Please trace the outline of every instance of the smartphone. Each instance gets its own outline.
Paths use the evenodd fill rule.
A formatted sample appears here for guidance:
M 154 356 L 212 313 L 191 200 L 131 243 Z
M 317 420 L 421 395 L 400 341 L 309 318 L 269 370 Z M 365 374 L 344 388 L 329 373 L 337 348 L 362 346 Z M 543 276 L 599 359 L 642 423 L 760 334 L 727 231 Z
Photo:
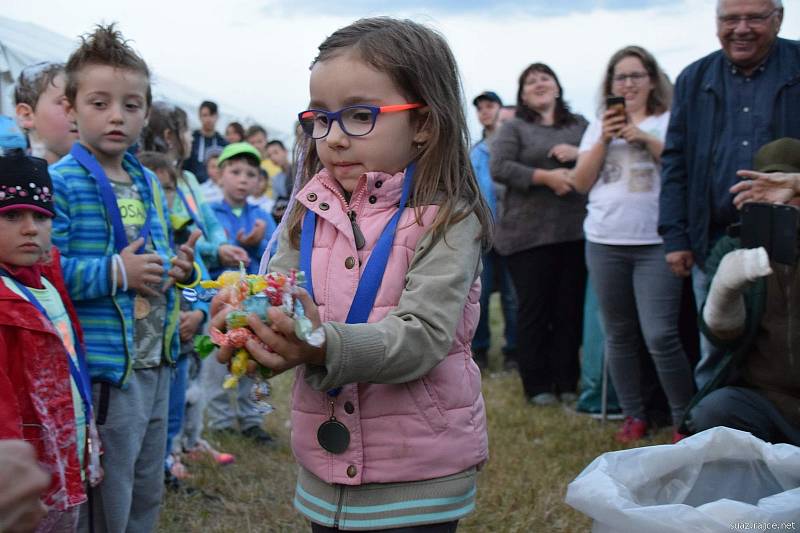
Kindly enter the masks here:
M 625 109 L 625 98 L 621 96 L 608 96 L 606 99 L 606 110 L 616 109 L 619 113 L 624 113 Z
M 792 206 L 777 204 L 755 203 L 747 203 L 742 207 L 741 216 L 741 240 L 743 247 L 748 248 L 765 247 L 771 261 L 787 265 L 793 265 L 797 260 L 800 249 L 799 237 L 800 233 L 800 210 Z

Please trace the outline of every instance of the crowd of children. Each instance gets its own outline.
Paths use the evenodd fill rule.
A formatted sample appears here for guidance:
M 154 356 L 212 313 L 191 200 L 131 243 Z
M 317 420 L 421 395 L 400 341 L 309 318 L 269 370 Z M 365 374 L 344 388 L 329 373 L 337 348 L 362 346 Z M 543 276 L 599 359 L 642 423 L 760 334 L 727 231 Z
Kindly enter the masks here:
M 154 531 L 165 484 L 176 487 L 189 473 L 180 456 L 208 453 L 221 465 L 235 461 L 200 437 L 205 421 L 211 431 L 238 432 L 262 444 L 273 442 L 262 426 L 264 409 L 251 398 L 249 378 L 240 378 L 234 407 L 223 386 L 229 351 L 201 361 L 194 338 L 212 324 L 224 330 L 226 291 L 214 300 L 215 317 L 202 299 L 181 297 L 183 290 L 243 265 L 247 272 L 274 271 L 305 270 L 308 282 L 298 296 L 317 329 L 315 345 L 297 339 L 291 316 L 271 308 L 272 329 L 257 321 L 249 326 L 260 341 L 246 344 L 253 358 L 276 373 L 297 367 L 292 444 L 301 467 L 296 506 L 321 531 L 358 527 L 365 514 L 378 525 L 413 527 L 434 523 L 434 531 L 450 531 L 474 507 L 476 471 L 487 458 L 487 436 L 479 369 L 471 359 L 470 344 L 479 311 L 479 256 L 490 232 L 489 214 L 469 165 L 468 141 L 456 64 L 443 38 L 420 24 L 389 19 L 366 19 L 337 32 L 322 44 L 311 74 L 312 109 L 299 114 L 305 141 L 296 202 L 290 203 L 294 170 L 283 142 L 269 140 L 263 127 L 228 127 L 224 138 L 216 132 L 217 106 L 209 101 L 200 105 L 201 130 L 190 136 L 186 111 L 152 98 L 149 67 L 113 26 L 98 26 L 63 63 L 34 64 L 21 74 L 16 91 L 18 123 L 27 135 L 29 151 L 4 150 L 0 162 L 0 282 L 0 353 L 0 438 L 30 441 L 51 482 L 40 498 L 47 511 L 37 531 Z M 420 495 L 439 498 L 442 504 L 420 504 Z M 341 509 L 341 490 L 347 491 L 348 507 Z M 272 235 L 286 211 L 279 238 Z M 437 75 L 416 77 L 419 67 Z M 358 83 L 342 72 L 358 71 Z
M 221 387 L 226 367 L 210 359 L 206 378 L 193 341 L 208 319 L 208 304 L 179 297 L 182 288 L 243 263 L 255 273 L 276 224 L 273 218 L 247 199 L 256 194 L 263 154 L 245 141 L 208 149 L 198 158 L 194 153 L 186 112 L 167 103 L 152 101 L 149 68 L 112 25 L 88 34 L 66 63 L 35 64 L 21 72 L 16 88 L 17 122 L 27 135 L 29 151 L 5 150 L 0 158 L 0 224 L 5 238 L 0 247 L 0 382 L 0 438 L 30 441 L 51 482 L 40 498 L 48 511 L 37 531 L 154 531 L 166 475 L 170 483 L 187 476 L 180 455 L 209 453 L 222 465 L 234 461 L 233 456 L 216 451 L 201 435 L 206 394 L 197 390 L 221 391 L 210 399 L 221 429 L 234 430 L 231 409 Z M 271 440 L 261 427 L 262 415 L 240 399 L 239 430 L 262 443 Z M 184 163 L 195 157 L 219 189 L 203 188 Z M 202 112 L 216 114 L 215 106 L 205 105 Z M 19 358 L 22 347 L 31 352 Z
M 203 431 L 237 433 L 265 446 L 275 442 L 263 427 L 264 405 L 252 396 L 253 380 L 242 375 L 232 392 L 223 387 L 235 349 L 222 345 L 211 358 L 200 336 L 205 330 L 222 337 L 241 292 L 222 288 L 210 304 L 191 289 L 232 269 L 258 275 L 273 271 L 305 280 L 292 306 L 269 306 L 264 319 L 250 313 L 243 347 L 269 376 L 293 370 L 291 447 L 299 467 L 294 505 L 316 531 L 401 529 L 405 531 L 452 532 L 475 507 L 478 473 L 488 458 L 488 433 L 479 366 L 487 364 L 487 324 L 480 325 L 482 256 L 488 261 L 496 211 L 492 194 L 483 195 L 470 155 L 459 73 L 452 53 L 443 36 L 413 21 L 368 17 L 335 31 L 321 45 L 310 69 L 310 108 L 299 113 L 297 161 L 259 125 L 228 124 L 224 136 L 217 133 L 218 105 L 204 100 L 198 113 L 202 129 L 190 134 L 187 112 L 165 101 L 153 101 L 150 69 L 112 24 L 87 34 L 65 64 L 40 63 L 23 70 L 15 89 L 17 121 L 27 135 L 27 152 L 14 148 L 0 153 L 0 425 L 0 439 L 27 441 L 50 479 L 37 505 L 19 508 L 26 528 L 44 532 L 147 532 L 155 530 L 165 486 L 178 487 L 190 474 L 182 458 L 206 454 L 223 466 L 236 460 L 201 437 Z M 572 154 L 579 162 L 571 189 L 591 189 L 609 146 L 618 151 L 623 120 L 608 113 Z M 610 62 L 606 85 L 647 77 L 615 72 L 629 63 L 644 68 L 650 55 L 630 47 Z M 645 108 L 650 88 L 629 104 L 630 116 L 641 121 L 668 108 Z M 688 369 L 680 368 L 688 391 L 669 397 L 676 421 L 683 416 L 690 388 Z M 552 77 L 553 100 L 562 93 L 554 74 L 536 63 L 520 79 L 520 96 L 528 75 Z M 625 410 L 643 411 L 637 389 L 618 387 Z M 590 249 L 589 269 L 602 271 L 603 241 Z M 628 375 L 618 360 L 631 352 L 609 353 L 612 377 Z M 479 111 L 484 100 L 500 108 L 499 96 L 488 91 L 474 100 Z M 573 401 L 575 380 L 571 375 L 558 394 Z M 488 144 L 475 168 L 488 177 Z M 522 168 L 525 195 L 537 176 Z M 538 405 L 555 402 L 552 393 L 540 391 Z M 509 334 L 509 362 L 519 346 Z M 517 279 L 532 275 L 517 262 Z M 611 268 L 605 286 L 621 275 Z M 654 161 L 663 148 L 655 138 Z

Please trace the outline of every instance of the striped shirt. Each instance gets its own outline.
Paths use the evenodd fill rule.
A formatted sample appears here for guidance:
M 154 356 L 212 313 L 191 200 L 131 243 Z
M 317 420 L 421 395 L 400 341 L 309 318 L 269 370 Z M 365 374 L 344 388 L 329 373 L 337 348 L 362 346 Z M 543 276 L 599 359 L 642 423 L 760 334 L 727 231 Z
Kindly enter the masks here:
M 294 506 L 300 513 L 313 522 L 326 526 L 351 531 L 408 527 L 454 521 L 463 518 L 473 511 L 475 506 L 477 471 L 474 467 L 459 473 L 430 480 L 396 483 L 377 483 L 361 485 L 343 485 L 326 483 L 304 468 L 300 466 L 294 501 Z

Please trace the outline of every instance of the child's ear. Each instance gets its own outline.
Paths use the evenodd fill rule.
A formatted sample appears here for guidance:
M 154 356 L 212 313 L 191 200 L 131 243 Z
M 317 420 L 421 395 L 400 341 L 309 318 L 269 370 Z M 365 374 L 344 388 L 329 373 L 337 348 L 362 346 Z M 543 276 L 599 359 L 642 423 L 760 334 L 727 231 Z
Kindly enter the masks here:
M 21 129 L 28 131 L 34 129 L 34 113 L 33 109 L 29 104 L 23 103 L 18 103 L 15 108 L 16 112 L 17 122 Z
M 430 139 L 432 135 L 430 120 L 430 106 L 425 106 L 419 109 L 416 124 L 416 131 L 413 140 L 414 144 L 421 145 L 427 143 Z

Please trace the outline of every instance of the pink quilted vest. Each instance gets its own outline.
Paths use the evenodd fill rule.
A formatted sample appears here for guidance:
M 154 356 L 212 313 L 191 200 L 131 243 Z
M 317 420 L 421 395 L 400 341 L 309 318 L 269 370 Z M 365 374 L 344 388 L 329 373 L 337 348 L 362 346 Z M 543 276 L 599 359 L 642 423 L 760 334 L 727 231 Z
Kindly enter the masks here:
M 361 383 L 345 385 L 335 402 L 335 417 L 350 429 L 351 443 L 343 454 L 335 455 L 324 451 L 317 442 L 316 430 L 328 417 L 329 402 L 326 393 L 314 390 L 305 382 L 303 368 L 298 366 L 292 401 L 292 449 L 299 463 L 325 482 L 351 485 L 411 481 L 436 478 L 460 472 L 485 461 L 488 456 L 488 437 L 479 370 L 471 358 L 470 345 L 479 316 L 480 283 L 477 279 L 472 286 L 447 357 L 422 378 L 404 384 L 381 384 Z M 345 322 L 360 276 L 359 264 L 365 264 L 380 233 L 396 210 L 401 194 L 403 174 L 369 173 L 362 177 L 351 198 L 350 206 L 366 239 L 366 247 L 357 250 L 339 186 L 324 169 L 298 193 L 297 199 L 318 215 L 312 263 L 313 286 L 322 321 Z M 437 206 L 425 208 L 421 226 L 415 223 L 413 208 L 406 209 L 400 219 L 384 277 L 368 322 L 378 322 L 398 304 L 407 272 L 417 244 L 437 214 Z

